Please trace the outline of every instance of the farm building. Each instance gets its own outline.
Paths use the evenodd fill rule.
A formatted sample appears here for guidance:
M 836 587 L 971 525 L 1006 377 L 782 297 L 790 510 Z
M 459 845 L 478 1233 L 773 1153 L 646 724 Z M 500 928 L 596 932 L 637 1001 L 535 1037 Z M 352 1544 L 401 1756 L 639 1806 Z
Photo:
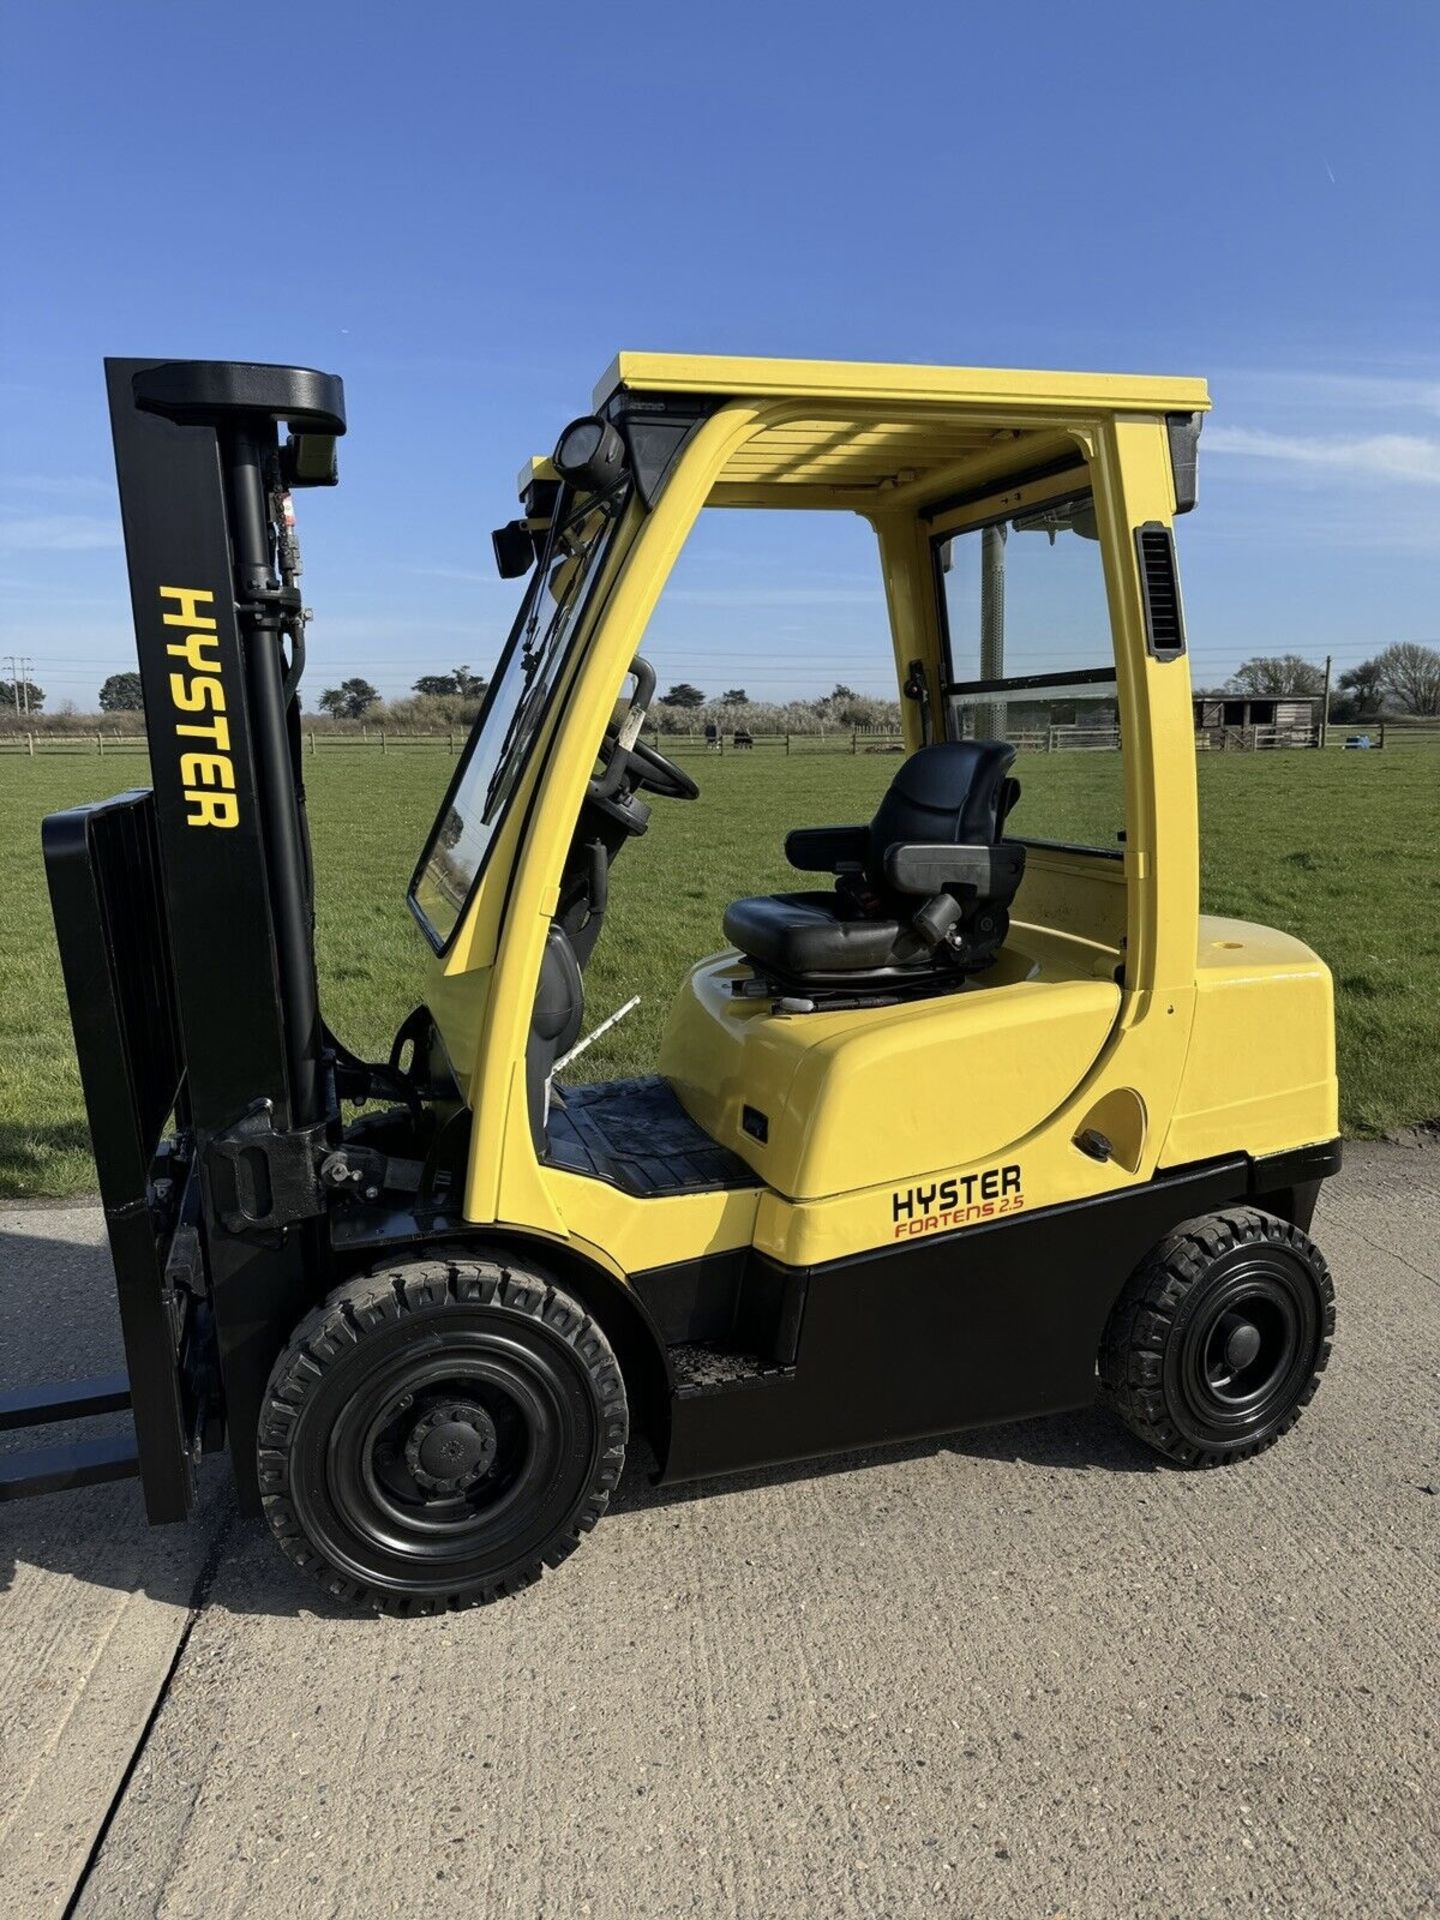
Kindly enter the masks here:
M 1197 693 L 1193 700 L 1195 733 L 1217 747 L 1234 744 L 1265 746 L 1311 744 L 1320 718 L 1321 696 L 1253 696 L 1224 693 Z
M 1023 748 L 1052 750 L 1067 747 L 1119 747 L 1118 707 L 1115 698 L 1066 697 L 1059 695 L 1049 698 L 1012 699 L 962 707 L 958 713 L 958 737 L 1006 738 Z

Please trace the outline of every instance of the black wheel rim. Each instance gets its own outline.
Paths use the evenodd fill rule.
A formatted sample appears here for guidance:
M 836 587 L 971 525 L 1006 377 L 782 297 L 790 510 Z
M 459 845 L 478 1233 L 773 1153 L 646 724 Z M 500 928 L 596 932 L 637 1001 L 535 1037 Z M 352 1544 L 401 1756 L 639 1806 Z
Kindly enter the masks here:
M 572 1350 L 540 1328 L 529 1339 L 490 1327 L 447 1325 L 444 1340 L 380 1339 L 356 1350 L 355 1364 L 327 1379 L 306 1412 L 307 1435 L 290 1492 L 310 1539 L 353 1577 L 397 1591 L 431 1591 L 493 1577 L 530 1556 L 569 1521 L 594 1469 L 599 1441 L 593 1387 Z
M 1314 1369 L 1320 1336 L 1320 1312 L 1314 1284 L 1304 1266 L 1279 1253 L 1247 1254 L 1213 1276 L 1170 1353 L 1171 1410 L 1188 1437 L 1208 1446 L 1248 1443 L 1266 1432 L 1292 1408 Z

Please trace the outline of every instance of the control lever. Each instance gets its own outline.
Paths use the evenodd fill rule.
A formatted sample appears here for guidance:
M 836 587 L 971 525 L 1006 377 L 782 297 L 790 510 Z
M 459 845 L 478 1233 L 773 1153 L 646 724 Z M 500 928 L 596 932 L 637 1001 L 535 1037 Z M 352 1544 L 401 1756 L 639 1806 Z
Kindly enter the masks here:
M 942 944 L 962 915 L 962 904 L 948 893 L 942 893 L 933 896 L 911 919 L 912 928 L 927 946 L 933 949 Z

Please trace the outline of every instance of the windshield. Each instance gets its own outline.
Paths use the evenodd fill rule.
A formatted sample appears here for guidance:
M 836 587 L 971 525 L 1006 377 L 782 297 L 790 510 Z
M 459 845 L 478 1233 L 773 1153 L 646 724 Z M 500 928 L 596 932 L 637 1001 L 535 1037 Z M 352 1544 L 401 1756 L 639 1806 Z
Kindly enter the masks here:
M 517 621 L 412 884 L 410 902 L 438 951 L 448 942 L 479 876 L 541 726 L 628 496 L 628 481 L 603 496 L 560 500 L 561 517 L 541 566 L 533 576 Z

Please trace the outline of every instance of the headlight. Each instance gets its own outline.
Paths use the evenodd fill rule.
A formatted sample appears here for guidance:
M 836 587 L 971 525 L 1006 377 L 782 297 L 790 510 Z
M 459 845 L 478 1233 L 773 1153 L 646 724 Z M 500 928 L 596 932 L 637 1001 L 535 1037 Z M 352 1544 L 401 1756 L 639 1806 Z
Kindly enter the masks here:
M 597 416 L 585 416 L 574 421 L 561 433 L 553 458 L 554 467 L 564 479 L 582 491 L 599 492 L 606 490 L 619 478 L 624 469 L 626 457 L 624 442 L 613 425 Z

